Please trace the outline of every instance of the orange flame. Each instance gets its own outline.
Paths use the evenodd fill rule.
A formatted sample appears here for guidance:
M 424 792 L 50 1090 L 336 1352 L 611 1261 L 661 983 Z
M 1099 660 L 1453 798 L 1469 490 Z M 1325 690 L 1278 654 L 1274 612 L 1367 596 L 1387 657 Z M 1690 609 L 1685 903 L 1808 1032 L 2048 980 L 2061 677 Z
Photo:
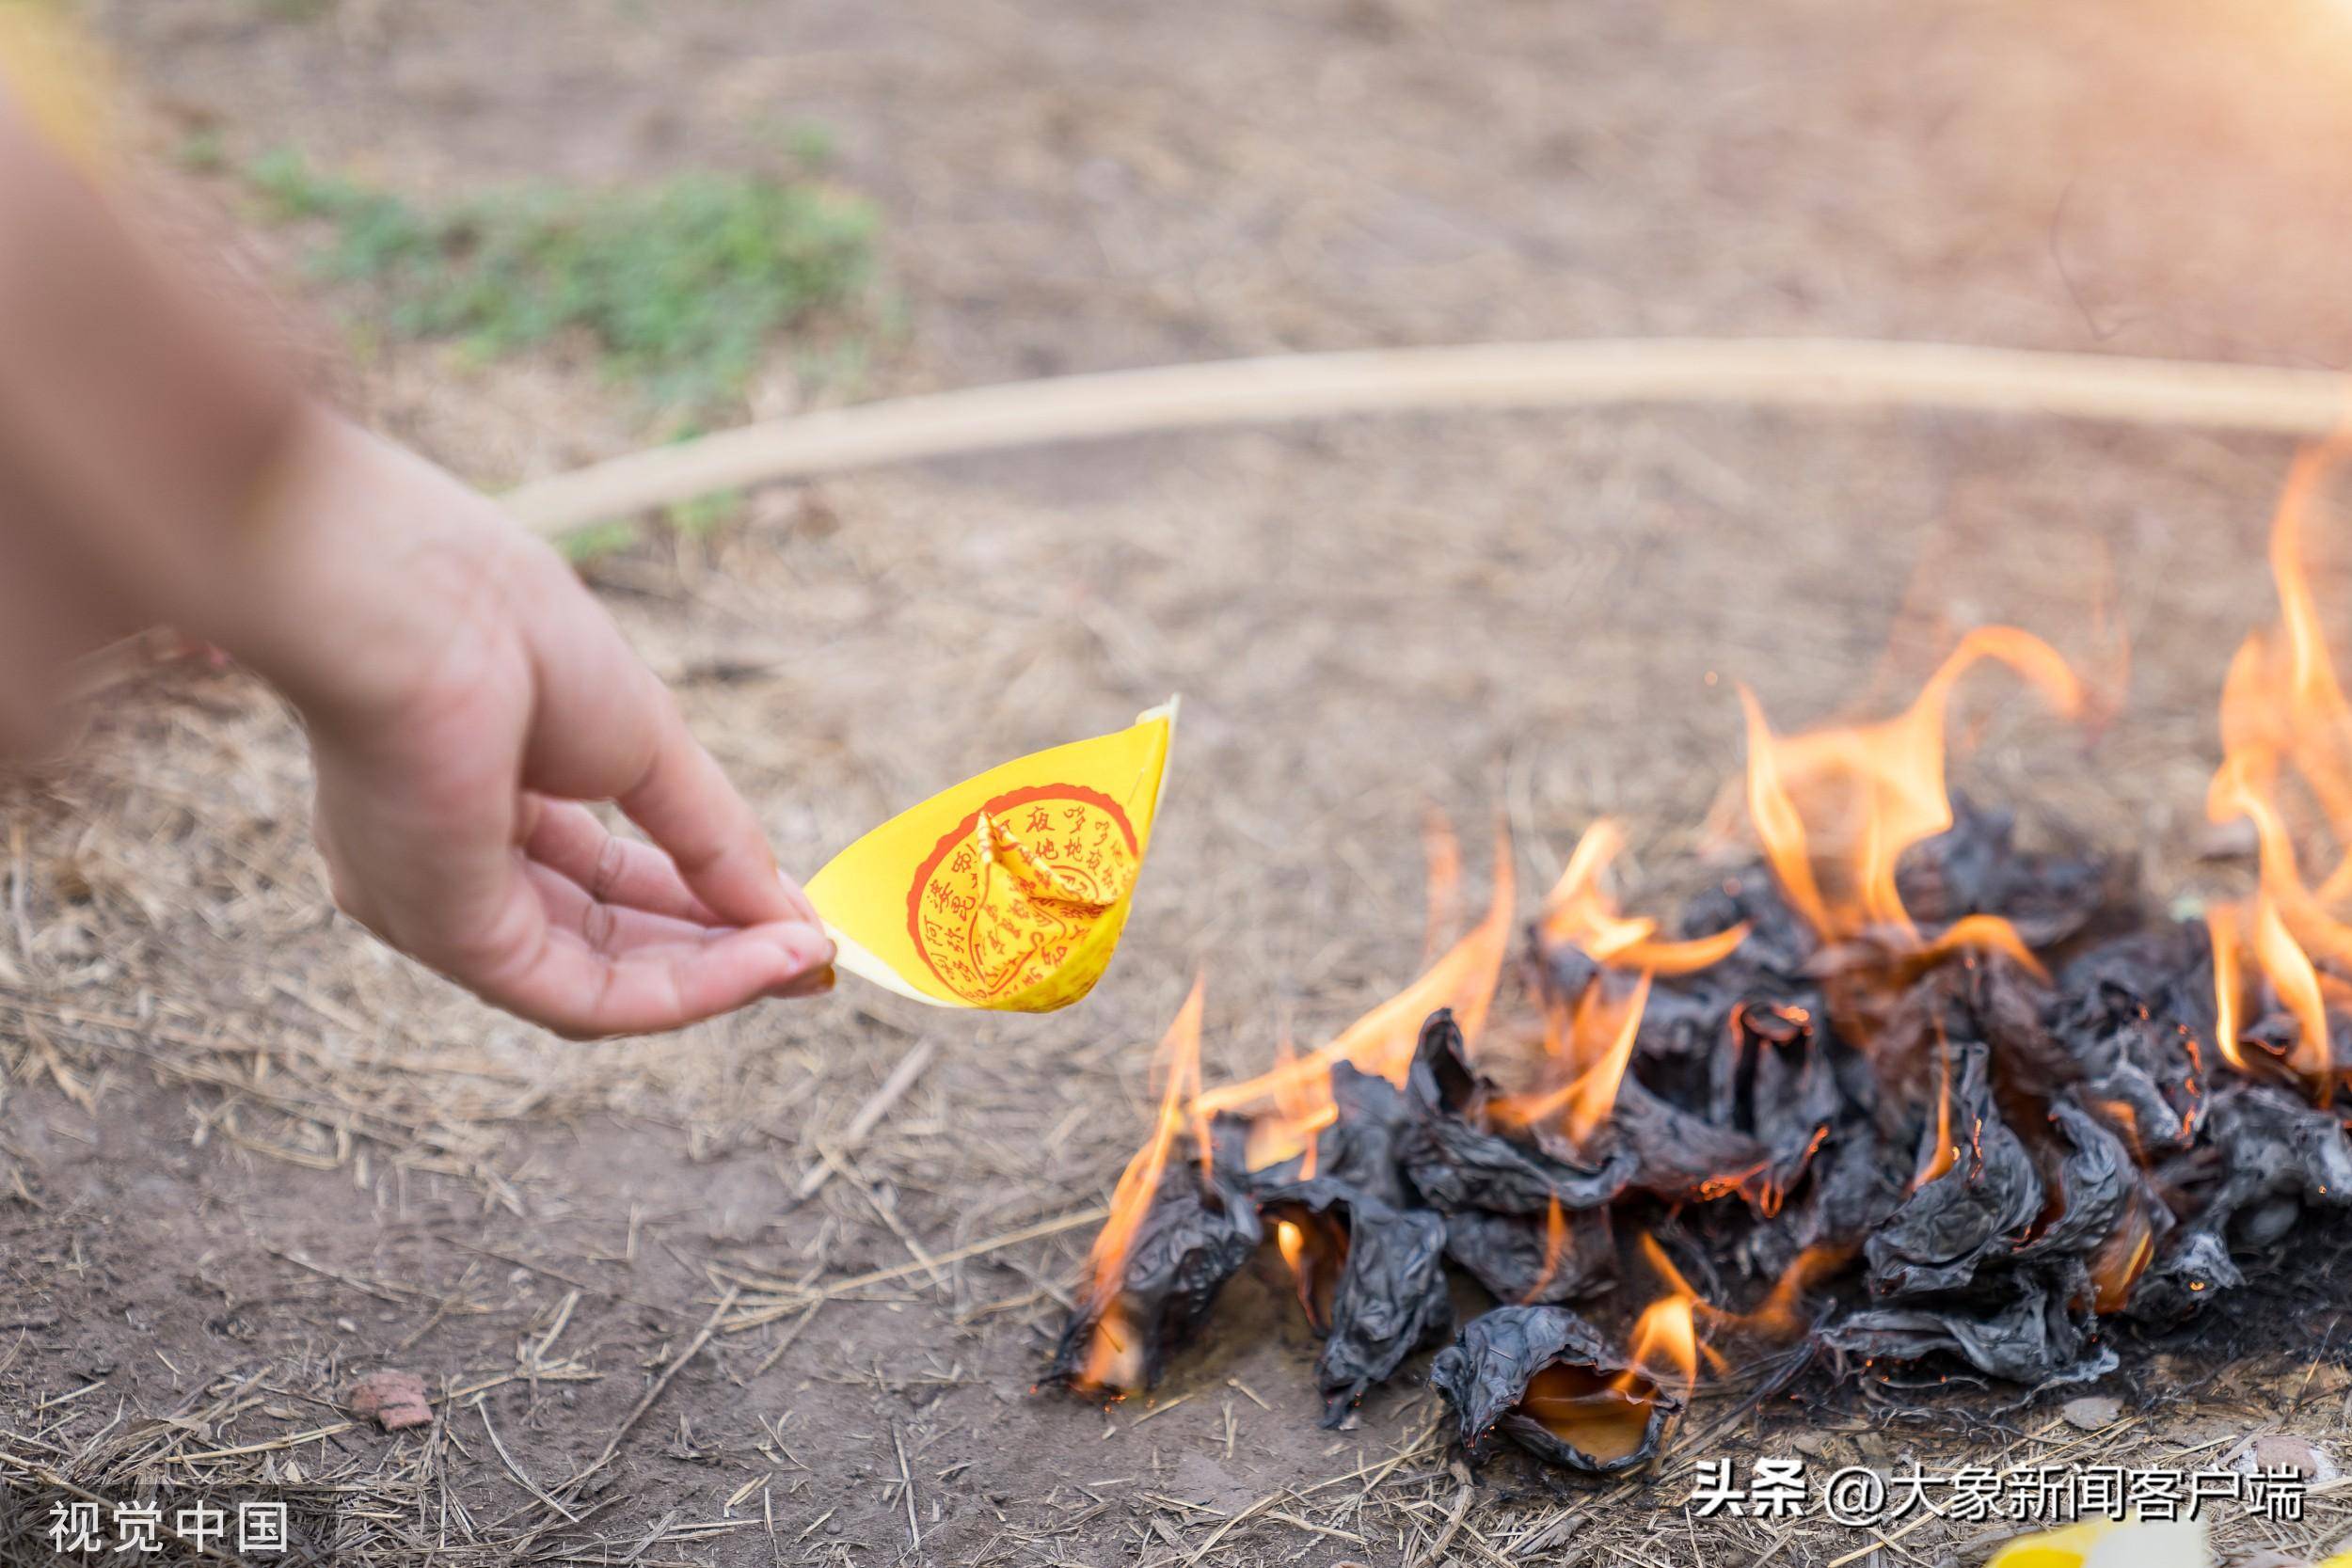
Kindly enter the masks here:
M 1508 832 L 1498 827 L 1492 898 L 1486 916 L 1413 983 L 1363 1015 L 1325 1046 L 1250 1079 L 1209 1090 L 1199 1101 L 1202 1114 L 1247 1109 L 1327 1078 L 1331 1065 L 1342 1060 L 1403 1085 L 1423 1022 L 1437 1008 L 1451 1007 L 1467 1044 L 1474 1044 L 1484 1028 L 1499 982 L 1511 934 L 1516 894 Z
M 1707 937 L 1684 941 L 1655 941 L 1656 920 L 1622 915 L 1601 880 L 1625 841 L 1614 821 L 1601 817 L 1587 828 L 1547 899 L 1538 923 L 1538 940 L 1546 945 L 1571 943 L 1598 963 L 1638 972 L 1630 994 L 1613 998 L 1606 982 L 1592 983 L 1572 1003 L 1546 1008 L 1545 1045 L 1548 1058 L 1565 1067 L 1562 1082 L 1536 1094 L 1498 1097 L 1487 1109 L 1499 1126 L 1524 1127 L 1557 1121 L 1571 1142 L 1582 1146 L 1609 1120 L 1629 1061 L 1655 975 L 1694 973 L 1719 962 L 1738 947 L 1749 929 L 1744 923 Z
M 1624 846 L 1623 833 L 1614 821 L 1601 817 L 1585 830 L 1561 876 L 1546 898 L 1538 925 L 1541 941 L 1548 945 L 1572 943 L 1598 963 L 1672 975 L 1698 972 L 1720 961 L 1738 947 L 1749 928 L 1743 924 L 1707 937 L 1680 942 L 1654 942 L 1658 923 L 1650 917 L 1624 917 L 1601 885 L 1601 876 Z
M 2243 984 L 2236 911 L 2225 906 L 2207 911 L 2206 921 L 2210 934 L 2215 980 L 2216 1035 L 2219 1052 L 2230 1066 L 2241 1071 L 2249 1070 L 2239 1047 L 2240 1015 Z
M 2131 1290 L 2153 1255 L 2154 1231 L 2138 1191 L 2129 1193 L 2125 1210 L 2115 1229 L 2091 1259 L 2090 1271 L 2095 1291 L 2094 1310 L 2103 1316 L 2122 1310 L 2128 1303 Z
M 1629 1354 L 1635 1367 L 1658 1384 L 1686 1398 L 1695 1384 L 1701 1345 L 1696 1333 L 1692 1298 L 1669 1294 L 1652 1301 L 1641 1313 L 1629 1340 Z
M 1424 813 L 1422 835 L 1426 863 L 1426 910 L 1423 949 L 1421 961 L 1425 968 L 1442 950 L 1446 933 L 1459 917 L 1463 863 L 1459 842 L 1447 816 L 1433 804 Z
M 2328 474 L 2349 449 L 2340 441 L 2303 451 L 2290 473 L 2273 521 L 2268 556 L 2280 610 L 2279 626 L 2249 636 L 2231 663 L 2219 708 L 2224 758 L 2208 789 L 2207 814 L 2216 823 L 2244 817 L 2255 827 L 2259 868 L 2257 889 L 2249 899 L 2211 911 L 2217 1025 L 2224 1059 L 2242 1071 L 2249 1066 L 2238 1043 L 2246 1015 L 2249 957 L 2279 1005 L 2297 1021 L 2297 1039 L 2286 1062 L 2321 1103 L 2332 1097 L 2337 1069 L 2329 1037 L 2326 1001 L 2342 983 L 2319 971 L 2313 956 L 2339 964 L 2352 963 L 2352 929 L 2333 909 L 2352 895 L 2352 710 L 2330 659 L 2300 550 L 2301 531 Z M 2300 870 L 2288 784 L 2296 781 L 2333 841 L 2337 863 L 2314 893 Z
M 1653 979 L 1649 972 L 1643 971 L 1629 994 L 1612 1001 L 1604 984 L 1597 981 L 1588 987 L 1566 1012 L 1564 1029 L 1561 1006 L 1547 1007 L 1546 1046 L 1550 1056 L 1565 1063 L 1569 1077 L 1557 1086 L 1538 1094 L 1497 1096 L 1486 1108 L 1490 1122 L 1501 1127 L 1524 1128 L 1556 1122 L 1572 1144 L 1581 1147 L 1609 1120 L 1632 1054 Z
M 1953 1138 L 1951 1109 L 1951 1064 L 1948 1045 L 1938 1039 L 1939 1084 L 1934 1139 L 1925 1151 L 1912 1183 L 1913 1192 L 1946 1175 L 1957 1162 L 1960 1150 Z
M 1365 1014 L 1309 1060 L 1325 1071 L 1332 1060 L 1345 1059 L 1364 1070 L 1376 1071 L 1402 1085 L 1423 1022 L 1436 1008 L 1452 1006 L 1466 1044 L 1474 1045 L 1484 1029 L 1508 948 L 1516 893 L 1508 832 L 1498 827 L 1490 906 L 1485 918 L 1409 986 Z
M 1157 1192 L 1174 1139 L 1191 1118 L 1187 1107 L 1199 1098 L 1200 1027 L 1204 998 L 1204 977 L 1197 976 L 1190 992 L 1156 1053 L 1165 1082 L 1152 1135 L 1127 1165 L 1115 1187 L 1107 1217 L 1090 1250 L 1089 1268 L 1091 1299 L 1105 1303 L 1076 1384 L 1085 1388 L 1134 1390 L 1144 1381 L 1140 1339 L 1129 1331 L 1120 1296 L 1125 1266 L 1138 1229 Z
M 2329 657 L 2314 597 L 2300 560 L 2300 536 L 2305 519 L 2325 478 L 2351 449 L 2343 438 L 2300 452 L 2282 493 L 2269 545 L 2269 562 L 2280 602 L 2285 664 L 2277 693 L 2280 702 L 2264 717 L 2285 721 L 2281 752 L 2290 757 L 2318 800 L 2340 847 L 2352 851 L 2352 712 Z M 2352 891 L 2352 854 L 2347 854 L 2326 883 L 2323 895 L 2331 901 Z
M 1345 1266 L 1351 1239 L 1345 1227 L 1330 1213 L 1297 1208 L 1288 1211 L 1297 1218 L 1276 1217 L 1275 1229 L 1278 1249 L 1294 1279 L 1295 1293 L 1311 1327 L 1318 1333 L 1328 1332 L 1338 1283 Z
M 1295 1156 L 1300 1157 L 1299 1180 L 1311 1179 L 1316 1171 L 1318 1133 L 1337 1119 L 1337 1105 L 1330 1092 L 1328 1071 L 1310 1074 L 1297 1071 L 1297 1055 L 1287 1032 L 1278 1041 L 1271 1090 L 1274 1111 L 1250 1119 L 1245 1148 L 1245 1164 L 1250 1171 L 1262 1170 Z
M 2086 691 L 2077 676 L 2047 643 L 2015 627 L 1989 626 L 1967 633 L 1927 682 L 1911 706 L 1890 720 L 1786 736 L 1773 734 L 1753 692 L 1741 688 L 1749 751 L 1747 794 L 1750 817 L 1787 900 L 1827 941 L 1879 927 L 1915 940 L 1916 927 L 1900 900 L 1895 875 L 1901 856 L 1912 846 L 1947 830 L 1954 820 L 1945 781 L 1948 705 L 1957 683 L 1976 665 L 1990 658 L 2007 664 L 2066 718 L 2081 717 L 2086 708 Z M 1826 888 L 1816 867 L 1815 835 L 1823 829 L 1841 850 L 1838 885 Z M 1809 827 L 1799 799 L 1834 795 L 1837 816 Z M 1998 940 L 1979 922 L 1962 943 L 2023 950 L 2013 932 Z
M 1650 1303 L 1637 1320 L 1629 1340 L 1629 1362 L 1659 1386 L 1686 1398 L 1695 1385 L 1701 1355 L 1720 1373 L 1727 1370 L 1724 1358 L 1700 1338 L 1694 1317 L 1702 1310 L 1714 1313 L 1672 1262 L 1651 1233 L 1644 1232 L 1640 1244 L 1643 1257 L 1663 1285 L 1663 1293 Z
M 1522 1306 L 1535 1302 L 1556 1275 L 1565 1250 L 1567 1228 L 1565 1213 L 1556 1196 L 1548 1196 L 1545 1247 L 1541 1266 L 1536 1276 L 1520 1299 Z
M 2047 984 L 2051 978 L 2047 970 L 2009 921 L 1997 916 L 1982 913 L 1967 915 L 1950 925 L 1919 954 L 1923 960 L 1940 959 L 1954 953 L 1981 950 L 2001 952 L 2040 981 Z
M 1645 1235 L 1643 1247 L 1667 1290 L 1640 1315 L 1629 1337 L 1626 1367 L 1605 1377 L 1596 1368 L 1560 1363 L 1538 1370 L 1516 1409 L 1596 1459 L 1611 1461 L 1635 1452 L 1648 1430 L 1663 1393 L 1686 1399 L 1695 1383 L 1701 1354 L 1720 1368 L 1723 1361 L 1697 1337 L 1693 1311 L 1704 1305 L 1649 1236 Z
M 1740 1315 L 1718 1314 L 1724 1321 L 1742 1328 L 1783 1338 L 1804 1333 L 1809 1322 L 1803 1309 L 1805 1298 L 1820 1282 L 1840 1271 L 1852 1257 L 1852 1247 L 1818 1243 L 1802 1250 L 1781 1273 L 1764 1301 L 1753 1311 Z

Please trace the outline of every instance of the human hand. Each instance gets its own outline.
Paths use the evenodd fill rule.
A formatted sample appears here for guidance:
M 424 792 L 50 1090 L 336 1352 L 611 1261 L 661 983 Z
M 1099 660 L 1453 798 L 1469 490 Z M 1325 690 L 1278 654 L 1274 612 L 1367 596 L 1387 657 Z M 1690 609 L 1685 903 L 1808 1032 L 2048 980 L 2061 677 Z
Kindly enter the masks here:
M 317 768 L 317 834 L 340 905 L 391 944 L 509 1010 L 576 1037 L 670 1028 L 771 994 L 798 994 L 828 985 L 832 945 L 803 895 L 777 872 L 753 813 L 687 732 L 672 699 L 563 562 L 486 499 L 434 467 L 301 400 L 283 368 L 202 290 L 177 277 L 119 222 L 98 189 L 0 89 L 0 750 L 36 744 L 54 717 L 55 672 L 111 633 L 159 622 L 223 648 L 283 690 L 307 721 Z M 580 801 L 615 800 L 652 844 L 614 837 Z
M 291 442 L 246 557 L 259 575 L 211 635 L 288 693 L 309 724 L 317 776 L 316 832 L 339 907 L 391 945 L 501 1006 L 574 1038 L 669 1029 L 769 996 L 803 996 L 830 987 L 833 946 L 803 892 L 777 870 L 753 812 L 686 728 L 674 700 L 562 559 L 478 494 L 429 464 L 330 416 L 310 412 Z M 613 835 L 582 801 L 613 800 L 651 843 Z

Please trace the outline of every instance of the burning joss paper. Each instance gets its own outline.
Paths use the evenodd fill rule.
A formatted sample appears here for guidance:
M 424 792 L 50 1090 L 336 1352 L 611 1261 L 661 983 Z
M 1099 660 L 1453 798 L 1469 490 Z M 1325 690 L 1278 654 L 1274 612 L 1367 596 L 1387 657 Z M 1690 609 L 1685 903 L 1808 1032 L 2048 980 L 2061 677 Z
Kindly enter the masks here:
M 1387 1381 L 1411 1354 L 1442 1338 L 1452 1326 L 1453 1315 L 1444 1270 L 1448 1227 L 1442 1217 L 1422 1209 L 1398 1210 L 1329 1176 L 1260 1188 L 1257 1195 L 1263 1215 L 1272 1222 L 1279 1246 L 1311 1329 L 1325 1339 L 1315 1370 L 1326 1402 L 1325 1425 L 1341 1425 L 1370 1387 Z
M 1566 1307 L 1553 1306 L 1501 1307 L 1471 1321 L 1432 1365 L 1431 1381 L 1456 1417 L 1464 1449 L 1473 1460 L 1485 1460 L 1503 1439 L 1553 1465 L 1599 1476 L 1633 1468 L 1650 1459 L 1683 1402 L 1658 1380 L 1613 1354 L 1597 1331 Z
M 1759 857 L 1715 872 L 1675 918 L 1623 912 L 1604 881 L 1621 835 L 1605 820 L 1588 829 L 1528 931 L 1526 1006 L 1498 1005 L 1513 911 L 1506 853 L 1487 917 L 1407 987 L 1308 1056 L 1282 1048 L 1259 1078 L 1201 1090 L 1196 1065 L 1171 1072 L 1154 1132 L 1123 1179 L 1056 1370 L 1079 1386 L 1138 1387 L 1202 1322 L 1218 1286 L 1250 1261 L 1287 1284 L 1322 1347 L 1316 1376 L 1329 1421 L 1401 1373 L 1451 1319 L 1446 1264 L 1490 1299 L 1428 1367 L 1473 1463 L 1508 1451 L 1595 1477 L 1646 1464 L 1707 1366 L 1749 1388 L 1786 1370 L 1870 1380 L 1881 1401 L 1954 1382 L 2063 1386 L 2113 1369 L 2134 1328 L 2160 1332 L 2326 1247 L 2352 1195 L 2352 714 L 2320 637 L 2295 544 L 2318 465 L 2299 467 L 2272 541 L 2283 626 L 2249 641 L 2228 673 L 2211 815 L 2251 821 L 2258 858 L 2244 895 L 2182 921 L 2089 852 L 2033 847 L 2009 816 L 1946 792 L 1947 713 L 1974 667 L 2004 666 L 2065 718 L 2088 713 L 2090 695 L 2048 644 L 2005 626 L 1969 633 L 1907 709 L 1880 722 L 1780 735 L 1748 698 L 1747 816 Z M 1433 887 L 1449 894 L 1452 856 L 1433 856 Z
M 807 883 L 808 894 L 836 942 L 839 966 L 890 990 L 935 1006 L 1037 1012 L 1064 1008 L 1089 992 L 1105 969 L 1124 926 L 1162 794 L 1176 713 L 1174 699 L 1121 731 L 1025 756 L 970 779 L 901 813 L 844 849 Z
M 1121 1175 L 1113 1195 L 1110 1213 L 1091 1250 L 1088 1278 L 1057 1348 L 1048 1377 L 1067 1386 L 1116 1396 L 1147 1388 L 1158 1382 L 1170 1352 L 1192 1338 L 1225 1284 L 1253 1255 L 1263 1236 L 1259 1214 L 1240 1177 L 1240 1127 L 1229 1117 L 1207 1123 L 1194 1114 L 1200 1092 L 1199 1053 L 1205 988 L 1197 980 L 1159 1051 L 1164 1085 L 1152 1135 Z
M 1093 1280 L 1066 1327 L 1049 1374 L 1055 1381 L 1117 1395 L 1145 1389 L 1159 1382 L 1169 1354 L 1194 1337 L 1224 1285 L 1255 1253 L 1263 1234 L 1255 1208 L 1238 1185 L 1215 1182 L 1191 1160 L 1181 1160 L 1163 1169 L 1125 1248 L 1112 1266 Z
M 1502 1105 L 1493 1087 L 1470 1068 L 1461 1032 L 1450 1012 L 1440 1011 L 1427 1019 L 1410 1070 L 1406 1097 L 1416 1117 L 1400 1148 L 1407 1179 L 1428 1202 L 1442 1211 L 1474 1210 L 1540 1216 L 1554 1203 L 1580 1210 L 1605 1204 L 1628 1187 L 1638 1163 L 1632 1150 L 1619 1146 L 1597 1163 L 1586 1164 L 1562 1145 L 1547 1150 L 1534 1137 L 1489 1130 L 1499 1118 L 1505 1126 L 1518 1117 L 1487 1114 Z

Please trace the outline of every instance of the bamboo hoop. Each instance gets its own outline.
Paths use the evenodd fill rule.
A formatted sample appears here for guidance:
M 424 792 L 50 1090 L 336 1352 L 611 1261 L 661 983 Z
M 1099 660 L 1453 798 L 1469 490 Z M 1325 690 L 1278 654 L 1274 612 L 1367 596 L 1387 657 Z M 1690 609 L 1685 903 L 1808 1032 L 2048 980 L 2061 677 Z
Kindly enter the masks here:
M 1939 343 L 1804 339 L 1656 339 L 1503 343 L 1268 356 L 1050 378 L 869 403 L 773 420 L 620 456 L 511 490 L 505 504 L 529 526 L 548 536 L 716 492 L 864 467 L 1038 445 L 1142 434 L 1379 413 L 1557 408 L 1635 404 L 1732 404 L 1824 408 L 1923 407 L 2317 436 L 2335 433 L 2352 413 L 2352 376 L 2329 371 L 2031 351 Z

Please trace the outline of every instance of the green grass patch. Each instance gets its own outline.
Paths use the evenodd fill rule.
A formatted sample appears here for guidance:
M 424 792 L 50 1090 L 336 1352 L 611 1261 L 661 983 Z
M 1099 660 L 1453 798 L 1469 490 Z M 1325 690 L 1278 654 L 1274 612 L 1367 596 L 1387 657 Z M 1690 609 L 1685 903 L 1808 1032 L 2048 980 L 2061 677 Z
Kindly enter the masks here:
M 715 173 L 682 176 L 650 187 L 595 192 L 542 185 L 428 207 L 317 168 L 297 154 L 278 151 L 251 164 L 245 176 L 272 218 L 321 226 L 309 263 L 323 280 L 375 287 L 384 298 L 383 326 L 393 337 L 455 340 L 489 358 L 578 331 L 596 342 L 611 373 L 644 388 L 656 403 L 675 408 L 706 408 L 740 393 L 777 333 L 848 315 L 868 292 L 874 220 L 866 204 L 822 186 Z
M 745 493 L 739 489 L 728 489 L 674 504 L 668 508 L 667 515 L 671 526 L 683 535 L 707 537 L 735 523 L 744 513 L 747 503 Z
M 191 130 L 173 149 L 173 159 L 181 167 L 193 173 L 207 174 L 219 173 L 227 167 L 228 160 L 219 132 L 210 129 Z
M 555 542 L 556 548 L 574 565 L 588 565 L 606 556 L 625 551 L 637 544 L 642 536 L 637 526 L 633 521 L 618 520 L 591 524 L 560 536 Z

